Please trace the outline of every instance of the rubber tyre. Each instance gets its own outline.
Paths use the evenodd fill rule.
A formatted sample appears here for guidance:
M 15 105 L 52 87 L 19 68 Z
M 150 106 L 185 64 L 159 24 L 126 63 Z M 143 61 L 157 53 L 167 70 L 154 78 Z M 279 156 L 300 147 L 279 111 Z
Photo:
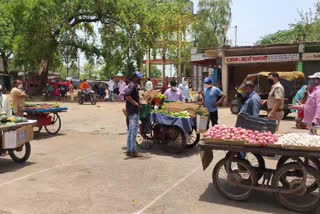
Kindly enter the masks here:
M 95 95 L 91 95 L 91 103 L 92 105 L 96 105 L 97 101 L 97 99 Z
M 293 203 L 289 203 L 281 197 L 281 194 L 276 192 L 277 193 L 273 193 L 275 198 L 281 205 L 289 210 L 297 212 L 306 213 L 308 213 L 316 210 L 320 205 L 320 196 L 317 202 L 313 206 L 305 207 L 301 207 Z M 301 169 L 299 165 L 296 163 L 289 163 L 284 165 L 275 172 L 272 179 L 272 187 L 274 188 L 278 188 L 278 179 L 281 183 L 279 176 L 280 176 L 285 172 L 291 169 L 295 169 L 297 170 Z M 312 167 L 307 166 L 306 169 L 309 173 L 311 172 L 315 179 L 317 179 L 319 183 L 320 181 L 320 173 Z
M 240 109 L 238 105 L 233 105 L 230 107 L 230 111 L 231 109 L 232 114 L 238 114 L 240 111 Z
M 186 144 L 186 148 L 193 148 L 199 143 L 200 139 L 200 134 L 197 134 L 195 139 L 194 142 L 190 142 Z M 197 130 L 193 129 L 190 135 L 195 131 Z
M 213 183 L 215 187 L 216 190 L 224 197 L 230 200 L 239 201 L 243 201 L 248 199 L 252 191 L 250 189 L 246 195 L 237 197 L 231 196 L 225 193 L 220 187 L 218 183 L 216 178 L 219 172 L 220 168 L 224 167 L 225 168 L 226 163 L 228 159 L 226 158 L 224 158 L 217 163 L 213 171 L 212 176 Z M 257 182 L 255 170 L 254 169 L 247 160 L 239 158 L 235 158 L 231 160 L 233 162 L 237 162 L 246 167 L 249 171 L 252 178 L 253 184 L 251 185 L 256 185 Z
M 181 143 L 180 148 L 174 149 L 176 148 L 170 147 L 170 141 L 168 142 L 166 142 L 165 146 L 165 150 L 170 153 L 177 154 L 181 153 L 185 150 L 186 146 L 186 139 L 184 131 L 180 128 L 178 127 L 174 127 L 176 128 L 178 132 L 176 140 L 181 134 Z
M 31 152 L 31 146 L 29 142 L 25 143 L 22 147 L 25 147 L 25 153 L 23 157 L 21 158 L 17 157 L 14 152 L 16 151 L 14 150 L 10 150 L 8 151 L 9 155 L 12 159 L 13 160 L 18 163 L 22 163 L 28 160 L 30 156 Z
M 83 103 L 84 105 L 84 99 L 82 97 L 78 97 L 78 103 L 82 105 Z
M 60 131 L 61 127 L 61 119 L 59 115 L 60 114 L 54 113 L 53 113 L 57 118 L 56 122 L 54 124 L 57 122 L 59 123 L 58 128 L 56 131 L 52 132 L 51 133 L 51 129 L 50 131 L 47 126 L 44 127 L 47 132 L 48 133 L 53 135 L 58 133 Z

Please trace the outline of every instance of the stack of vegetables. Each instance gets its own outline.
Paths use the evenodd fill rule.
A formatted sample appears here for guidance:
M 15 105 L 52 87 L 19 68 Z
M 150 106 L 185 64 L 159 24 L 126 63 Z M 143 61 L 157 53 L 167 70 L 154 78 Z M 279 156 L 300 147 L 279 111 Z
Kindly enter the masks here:
M 158 94 L 153 98 L 162 99 L 160 100 L 165 100 L 166 98 L 167 97 L 163 94 Z
M 255 144 L 263 146 L 269 144 L 273 144 L 278 141 L 278 137 L 270 132 L 262 132 L 249 130 L 241 128 L 231 127 L 230 127 L 223 125 L 215 125 L 215 126 L 209 129 L 205 134 L 205 138 L 209 138 L 226 140 L 235 141 L 244 141 L 247 143 L 251 144 Z
M 23 117 L 18 117 L 12 116 L 10 117 L 9 118 L 5 112 L 1 112 L 3 113 L 0 113 L 0 119 L 1 125 L 8 126 L 17 124 L 25 122 L 28 122 L 28 119 Z
M 172 112 L 161 109 L 159 110 L 152 110 L 151 113 L 158 113 L 171 116 L 171 117 L 182 118 L 190 118 L 190 113 L 187 111 L 176 112 Z
M 204 116 L 209 115 L 209 113 L 208 109 L 202 106 L 200 106 L 197 111 L 198 116 L 199 115 L 203 115 Z
M 320 147 L 320 136 L 307 134 L 305 133 L 289 133 L 280 137 L 278 141 L 278 142 L 275 143 L 284 146 L 282 147 L 293 146 L 314 147 Z
M 60 107 L 60 103 L 49 104 L 45 103 L 41 104 L 35 103 L 25 102 L 25 107 L 28 109 L 45 109 L 54 108 L 58 108 Z

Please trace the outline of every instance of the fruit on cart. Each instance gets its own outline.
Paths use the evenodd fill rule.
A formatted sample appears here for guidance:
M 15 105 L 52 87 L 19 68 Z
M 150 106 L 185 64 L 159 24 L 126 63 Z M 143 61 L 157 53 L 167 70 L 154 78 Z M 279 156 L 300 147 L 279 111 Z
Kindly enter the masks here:
M 307 134 L 305 133 L 289 133 L 282 136 L 281 136 L 276 144 L 279 144 L 283 146 L 296 146 L 315 147 L 320 147 L 320 136 Z
M 1 115 L 0 118 L 0 122 L 2 123 L 6 123 L 8 118 L 7 117 L 6 115 Z
M 176 112 L 172 112 L 161 109 L 159 110 L 152 110 L 151 113 L 158 113 L 171 116 L 171 117 L 182 118 L 189 118 L 191 117 L 189 112 L 187 111 Z
M 197 111 L 197 114 L 199 115 L 203 115 L 206 116 L 204 115 L 209 115 L 208 109 L 202 106 L 200 106 Z
M 157 98 L 162 100 L 166 99 L 166 96 L 163 94 L 158 94 L 153 98 Z
M 29 122 L 28 121 L 28 119 L 23 117 L 15 117 L 15 123 Z
M 270 132 L 262 132 L 244 129 L 239 127 L 230 127 L 223 125 L 215 125 L 215 126 L 211 128 L 205 133 L 205 137 L 207 138 L 211 138 L 227 140 L 244 141 L 246 141 L 251 144 L 258 144 L 262 145 L 269 144 L 273 144 L 278 141 L 278 137 Z
M 0 114 L 0 118 L 2 116 L 6 116 L 7 118 L 7 113 L 5 112 L 1 112 Z

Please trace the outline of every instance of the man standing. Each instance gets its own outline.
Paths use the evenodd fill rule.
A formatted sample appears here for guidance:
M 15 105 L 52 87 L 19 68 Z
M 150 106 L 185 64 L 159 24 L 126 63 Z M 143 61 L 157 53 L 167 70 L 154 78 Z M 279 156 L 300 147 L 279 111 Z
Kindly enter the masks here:
M 318 72 L 311 76 L 309 76 L 310 80 L 309 79 L 309 84 L 313 89 L 306 104 L 302 105 L 291 106 L 289 107 L 298 110 L 303 110 L 304 112 L 304 116 L 303 121 L 310 129 L 311 131 L 313 126 L 319 126 L 320 124 L 320 72 Z
M 139 113 L 140 105 L 139 92 L 137 88 L 138 84 L 140 84 L 141 79 L 140 78 L 144 76 L 137 71 L 132 74 L 131 80 L 128 86 L 125 90 L 125 94 L 124 94 L 126 101 L 126 113 L 129 126 L 128 130 L 127 145 L 127 156 L 134 157 L 139 157 L 142 155 L 139 155 L 136 151 L 136 137 L 138 132 L 139 124 Z
M 123 91 L 126 87 L 126 83 L 121 79 L 119 83 L 119 87 L 120 93 L 123 92 Z
M 268 108 L 268 118 L 271 119 L 276 120 L 278 121 L 277 130 L 279 129 L 279 125 L 284 116 L 284 101 L 285 93 L 284 89 L 279 80 L 280 80 L 279 74 L 275 72 L 268 74 L 268 79 L 269 83 L 271 86 L 271 90 L 268 96 L 267 104 Z
M 14 83 L 14 88 L 12 88 L 11 93 L 10 93 L 12 101 L 14 114 L 17 116 L 21 116 L 22 118 L 24 111 L 24 106 L 25 100 L 27 97 L 26 93 L 23 90 L 23 85 L 21 80 L 16 80 Z
M 148 92 L 149 92 L 153 90 L 153 83 L 152 83 L 150 78 L 148 78 L 145 86 L 145 91 Z
M 210 118 L 209 118 L 207 127 L 209 130 L 209 124 L 211 120 L 212 126 L 218 124 L 218 111 L 217 106 L 221 105 L 224 100 L 225 100 L 225 96 L 224 96 L 222 91 L 218 88 L 214 86 L 213 86 L 211 77 L 210 79 L 208 76 L 204 81 L 205 85 L 205 88 L 203 93 L 204 105 L 208 110 L 210 114 Z
M 254 117 L 259 117 L 259 113 L 261 106 L 261 99 L 254 89 L 255 88 L 254 84 L 250 81 L 246 81 L 244 86 L 243 91 L 247 96 L 247 98 L 245 102 L 240 111 L 240 113 L 246 113 Z
M 9 100 L 7 95 L 3 94 L 3 89 L 1 84 L 0 87 L 0 110 L 1 112 L 5 112 L 7 115 L 8 116 L 12 116 L 12 112 Z
M 112 77 L 108 83 L 109 95 L 109 101 L 112 102 L 113 100 L 113 94 L 115 82 L 114 81 Z
M 165 93 L 163 94 L 167 97 L 166 98 L 165 100 L 169 102 L 176 102 L 180 101 L 183 102 L 184 100 L 184 98 L 181 91 L 177 87 L 177 85 L 176 81 L 171 81 L 170 86 L 172 87 L 168 89 L 167 89 Z
M 187 103 L 190 98 L 189 91 L 189 87 L 188 83 L 187 78 L 183 78 L 182 82 L 179 86 L 180 91 L 181 91 L 184 98 Z

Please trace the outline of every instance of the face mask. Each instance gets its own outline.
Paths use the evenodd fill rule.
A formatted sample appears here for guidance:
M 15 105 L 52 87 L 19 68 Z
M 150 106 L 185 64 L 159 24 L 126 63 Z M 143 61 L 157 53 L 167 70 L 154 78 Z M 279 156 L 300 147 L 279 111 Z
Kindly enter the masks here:
M 312 88 L 314 88 L 316 84 L 316 81 L 312 79 L 308 81 L 308 85 Z
M 170 88 L 174 91 L 178 90 L 177 89 L 177 87 L 176 88 L 175 86 Z
M 274 80 L 272 79 L 268 79 L 268 81 L 271 86 L 274 85 Z

